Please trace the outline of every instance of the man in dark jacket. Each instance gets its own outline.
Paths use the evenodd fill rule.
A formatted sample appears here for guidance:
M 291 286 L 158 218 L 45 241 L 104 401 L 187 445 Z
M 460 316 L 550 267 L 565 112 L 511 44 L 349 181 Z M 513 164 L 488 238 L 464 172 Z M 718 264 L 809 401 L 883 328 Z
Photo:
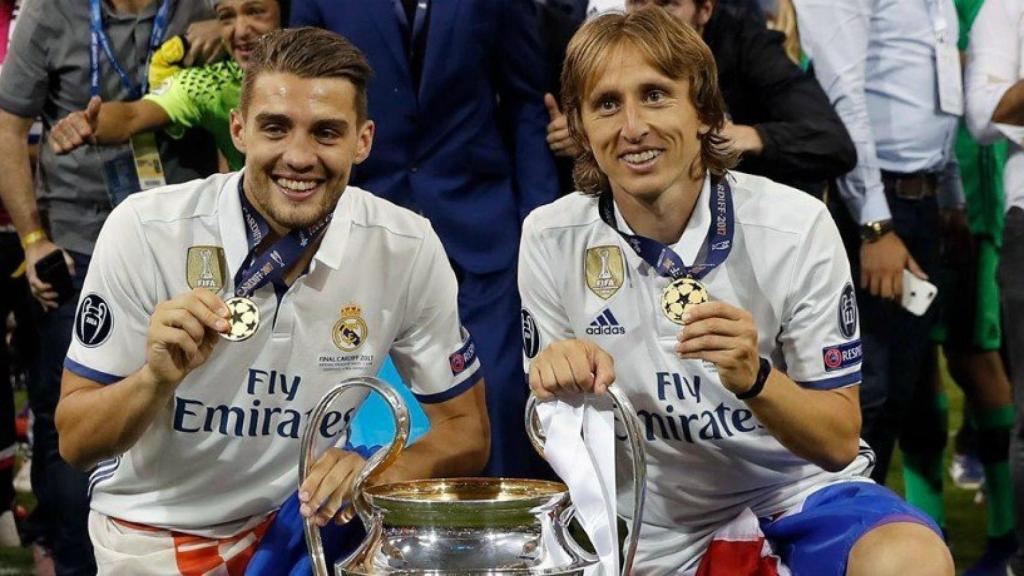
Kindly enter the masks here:
M 787 58 L 782 45 L 783 34 L 766 29 L 763 22 L 740 10 L 716 6 L 716 0 L 626 0 L 627 9 L 633 10 L 649 4 L 659 5 L 674 16 L 690 24 L 699 32 L 712 51 L 718 70 L 719 85 L 726 104 L 728 121 L 723 131 L 733 149 L 742 156 L 737 170 L 766 177 L 820 196 L 826 181 L 845 174 L 856 165 L 856 152 L 848 133 L 817 82 Z M 555 113 L 548 129 L 550 147 L 558 155 L 574 155 L 562 115 Z

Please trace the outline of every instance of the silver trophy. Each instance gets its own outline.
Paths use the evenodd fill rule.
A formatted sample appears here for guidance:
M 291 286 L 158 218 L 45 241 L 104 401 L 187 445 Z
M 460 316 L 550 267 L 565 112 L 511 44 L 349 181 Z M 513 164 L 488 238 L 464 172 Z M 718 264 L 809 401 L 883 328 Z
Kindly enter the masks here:
M 471 575 L 563 576 L 582 575 L 585 568 L 598 564 L 598 557 L 581 547 L 567 529 L 575 513 L 567 487 L 562 483 L 527 479 L 487 478 L 456 478 L 409 481 L 367 487 L 368 483 L 397 459 L 408 438 L 410 417 L 402 399 L 386 382 L 372 377 L 348 378 L 327 393 L 315 407 L 303 433 L 299 467 L 301 485 L 315 461 L 314 439 L 331 402 L 348 389 L 362 387 L 379 393 L 389 406 L 396 423 L 396 437 L 370 458 L 352 486 L 352 504 L 367 529 L 367 536 L 354 552 L 334 565 L 334 574 L 359 576 L 408 575 L 464 576 Z M 608 391 L 626 431 L 633 458 L 633 483 L 634 505 L 630 535 L 623 562 L 623 574 L 630 574 L 640 532 L 645 491 L 646 467 L 639 425 L 627 397 L 613 387 Z M 305 537 L 315 576 L 329 576 L 319 529 L 309 517 L 304 520 Z M 527 430 L 535 448 L 543 455 L 543 436 L 536 414 L 536 399 L 531 396 L 526 409 Z

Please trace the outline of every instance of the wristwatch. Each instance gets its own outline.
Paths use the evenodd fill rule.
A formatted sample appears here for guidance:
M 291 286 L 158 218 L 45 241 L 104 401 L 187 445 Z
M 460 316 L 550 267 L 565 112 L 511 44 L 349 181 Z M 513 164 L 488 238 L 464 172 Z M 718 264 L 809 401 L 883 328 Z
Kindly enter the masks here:
M 894 229 L 892 219 L 886 219 L 869 222 L 861 226 L 860 231 L 860 236 L 863 243 L 872 243 L 880 239 L 880 238 Z
M 747 390 L 741 393 L 735 394 L 736 398 L 742 400 L 752 399 L 761 393 L 769 375 L 770 375 L 772 368 L 771 364 L 768 359 L 760 356 L 759 365 L 759 369 L 754 384 Z

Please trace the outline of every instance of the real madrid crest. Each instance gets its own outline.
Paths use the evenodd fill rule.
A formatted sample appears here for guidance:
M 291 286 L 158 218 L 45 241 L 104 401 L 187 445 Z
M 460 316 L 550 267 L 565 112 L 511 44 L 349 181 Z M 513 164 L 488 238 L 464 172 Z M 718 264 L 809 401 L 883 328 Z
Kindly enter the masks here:
M 218 246 L 211 246 L 199 245 L 190 247 L 187 252 L 186 275 L 187 283 L 190 288 L 206 288 L 216 293 L 222 289 L 224 282 L 225 259 L 223 249 Z
M 332 339 L 337 348 L 344 352 L 353 352 L 360 348 L 368 336 L 368 327 L 362 317 L 362 311 L 358 305 L 350 304 L 341 308 L 339 320 L 334 325 L 332 331 Z
M 611 245 L 588 248 L 585 255 L 585 274 L 587 286 L 594 294 L 606 301 L 619 290 L 624 281 L 624 261 L 620 247 Z

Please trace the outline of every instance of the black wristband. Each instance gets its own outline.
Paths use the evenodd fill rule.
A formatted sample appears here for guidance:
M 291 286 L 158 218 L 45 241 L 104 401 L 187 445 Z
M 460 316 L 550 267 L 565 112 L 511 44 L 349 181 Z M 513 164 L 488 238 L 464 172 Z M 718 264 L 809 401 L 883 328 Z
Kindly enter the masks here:
M 758 396 L 762 391 L 772 368 L 770 363 L 765 357 L 760 357 L 759 368 L 754 384 L 747 390 L 741 393 L 736 394 L 736 399 L 745 400 Z

